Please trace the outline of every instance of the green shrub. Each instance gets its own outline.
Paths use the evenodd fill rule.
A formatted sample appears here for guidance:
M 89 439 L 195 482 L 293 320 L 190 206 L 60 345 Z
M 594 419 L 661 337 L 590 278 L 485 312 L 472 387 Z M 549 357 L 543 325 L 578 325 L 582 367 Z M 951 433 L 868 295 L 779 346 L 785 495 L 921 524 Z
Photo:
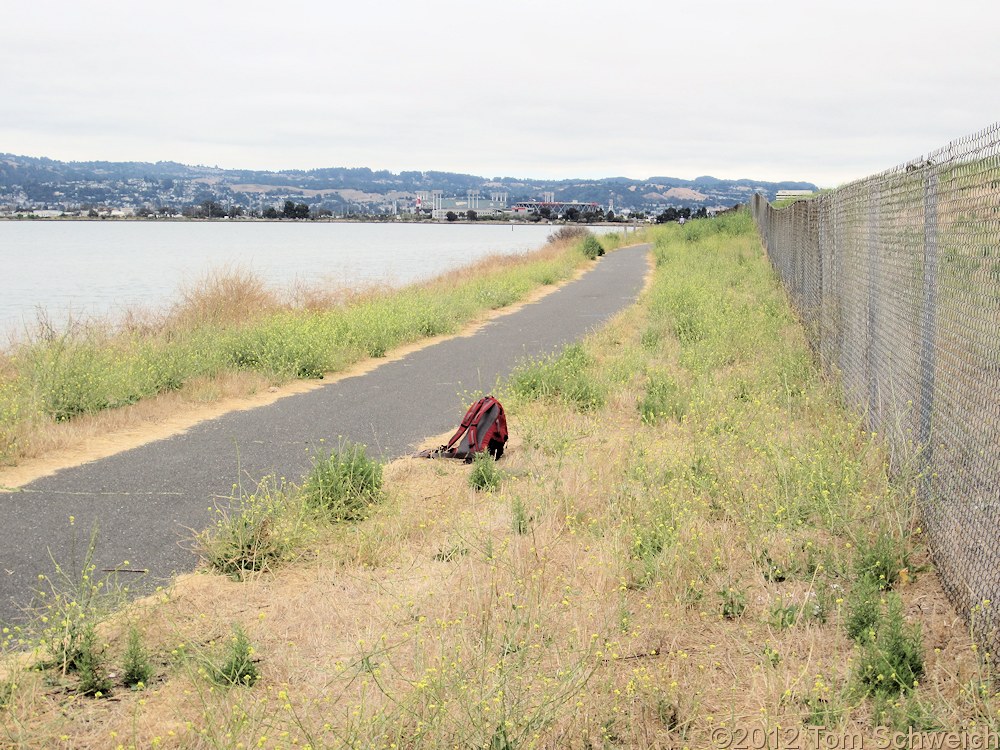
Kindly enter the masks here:
M 93 697 L 107 697 L 112 687 L 113 683 L 106 673 L 98 646 L 96 628 L 94 622 L 88 622 L 83 628 L 78 648 L 72 665 L 73 669 L 78 675 L 80 680 L 78 689 L 81 694 Z
M 876 638 L 863 646 L 856 673 L 859 686 L 864 694 L 874 696 L 894 696 L 907 693 L 915 688 L 923 674 L 922 636 L 918 623 L 911 626 L 905 624 L 902 611 L 902 603 L 897 594 L 889 594 L 886 613 L 879 623 Z
M 142 643 L 141 633 L 134 627 L 130 627 L 128 635 L 126 650 L 123 659 L 122 680 L 126 687 L 145 686 L 153 674 L 153 668 L 150 662 L 149 655 Z
M 251 687 L 258 681 L 260 674 L 254 658 L 255 651 L 242 627 L 238 625 L 233 625 L 233 635 L 228 645 L 223 662 L 212 671 L 211 675 L 218 684 L 230 686 L 242 686 Z
M 489 452 L 481 452 L 474 455 L 473 468 L 468 479 L 469 485 L 477 491 L 493 491 L 500 487 L 504 474 L 496 467 L 496 462 Z
M 594 236 L 589 234 L 582 242 L 580 247 L 582 252 L 588 259 L 593 260 L 600 256 L 603 256 L 605 251 L 599 240 Z
M 865 643 L 874 639 L 882 616 L 881 589 L 878 582 L 869 576 L 862 576 L 854 585 L 847 599 L 847 616 L 845 622 L 845 628 L 849 637 L 859 643 Z
M 346 442 L 324 458 L 316 458 L 311 471 L 307 476 L 301 489 L 303 501 L 307 507 L 321 511 L 326 518 L 333 521 L 356 521 L 367 517 L 370 507 L 382 500 L 382 468 L 380 463 L 367 457 L 365 447 Z

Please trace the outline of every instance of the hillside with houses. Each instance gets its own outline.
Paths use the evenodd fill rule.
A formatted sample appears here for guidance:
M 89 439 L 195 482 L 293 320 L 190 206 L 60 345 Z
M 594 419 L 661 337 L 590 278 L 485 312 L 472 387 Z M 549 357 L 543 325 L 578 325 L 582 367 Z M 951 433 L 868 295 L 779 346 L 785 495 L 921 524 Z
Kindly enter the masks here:
M 261 171 L 185 165 L 173 162 L 64 162 L 51 159 L 0 154 L 0 215 L 73 216 L 150 216 L 303 218 L 332 217 L 381 218 L 471 218 L 504 217 L 534 219 L 565 217 L 567 210 L 596 220 L 658 216 L 669 209 L 711 213 L 745 203 L 755 191 L 774 199 L 779 191 L 817 189 L 812 183 L 762 181 L 750 179 L 726 180 L 705 176 L 689 180 L 671 177 L 544 180 L 512 177 L 487 177 L 438 171 L 393 171 L 338 167 L 309 170 Z

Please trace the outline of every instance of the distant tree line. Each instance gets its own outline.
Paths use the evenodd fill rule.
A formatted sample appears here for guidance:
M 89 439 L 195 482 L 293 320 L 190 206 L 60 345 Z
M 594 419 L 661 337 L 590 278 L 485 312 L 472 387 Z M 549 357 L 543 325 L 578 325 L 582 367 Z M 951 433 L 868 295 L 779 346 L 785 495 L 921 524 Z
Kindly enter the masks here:
M 678 209 L 673 207 L 669 207 L 656 217 L 656 223 L 660 224 L 664 223 L 675 222 L 682 218 L 686 220 L 692 218 L 707 218 L 707 208 L 702 207 L 693 212 L 687 207 Z
M 241 205 L 206 199 L 199 203 L 183 207 L 180 211 L 187 218 L 236 218 L 244 216 L 278 219 L 304 220 L 325 218 L 333 216 L 332 210 L 286 199 L 281 209 L 271 206 L 260 211 L 245 209 Z M 544 206 L 520 217 L 528 222 L 553 221 L 562 221 L 574 223 L 612 222 L 625 220 L 625 215 L 617 215 L 610 209 L 582 210 L 573 206 L 565 208 L 561 213 L 549 206 Z M 701 218 L 708 216 L 705 206 L 693 211 L 688 207 L 669 207 L 655 217 L 656 223 L 676 222 L 680 219 Z M 444 217 L 451 223 L 460 219 L 475 221 L 481 217 L 472 209 L 459 213 L 448 210 Z M 152 208 L 148 205 L 136 210 L 136 214 L 143 217 L 168 214 L 174 210 L 167 207 Z M 394 218 L 388 215 L 377 215 L 344 211 L 344 217 L 359 220 L 386 220 Z M 631 212 L 629 220 L 644 220 L 646 215 L 640 212 Z M 88 216 L 97 217 L 99 212 L 91 207 Z

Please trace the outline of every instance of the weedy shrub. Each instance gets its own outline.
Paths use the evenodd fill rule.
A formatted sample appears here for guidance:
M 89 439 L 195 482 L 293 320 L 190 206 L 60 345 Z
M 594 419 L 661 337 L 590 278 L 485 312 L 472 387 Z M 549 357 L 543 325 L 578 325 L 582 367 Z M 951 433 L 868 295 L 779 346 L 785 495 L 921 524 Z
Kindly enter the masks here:
M 442 562 L 451 562 L 456 560 L 469 554 L 469 548 L 461 543 L 456 543 L 448 547 L 439 549 L 433 556 L 434 560 Z
M 775 669 L 781 662 L 782 660 L 780 653 L 769 644 L 765 644 L 762 650 L 762 655 L 766 664 Z
M 101 653 L 98 645 L 96 627 L 93 622 L 88 622 L 83 626 L 78 648 L 71 666 L 79 677 L 78 691 L 84 695 L 94 697 L 107 697 L 113 685 L 105 670 Z
M 18 684 L 13 676 L 0 681 L 0 714 L 13 703 L 16 694 L 18 690 Z
M 595 236 L 588 234 L 583 240 L 580 246 L 580 250 L 589 260 L 593 260 L 605 254 L 604 249 L 600 242 Z
M 231 331 L 225 341 L 226 355 L 232 368 L 260 372 L 279 378 L 319 378 L 326 372 L 335 368 L 338 363 L 336 347 L 331 347 L 320 320 L 315 316 L 291 313 L 279 313 L 251 327 Z
M 485 747 L 485 750 L 517 750 L 518 744 L 509 737 L 505 724 L 501 721 L 497 726 L 488 743 Z
M 590 235 L 589 231 L 583 227 L 571 225 L 564 225 L 548 236 L 547 241 L 551 243 L 579 240 L 586 236 Z
M 0 466 L 13 460 L 21 448 L 22 418 L 22 411 L 26 410 L 23 397 L 19 392 L 18 383 L 4 379 L 4 368 L 0 367 Z M 4 364 L 0 355 L 0 365 Z
M 382 500 L 382 467 L 380 463 L 367 457 L 365 446 L 345 442 L 337 449 L 330 452 L 329 456 L 315 458 L 311 472 L 307 475 L 301 489 L 301 495 L 306 507 L 320 511 L 325 518 L 332 521 L 356 521 L 367 517 L 371 507 Z
M 638 405 L 638 408 L 642 421 L 648 424 L 654 424 L 662 419 L 667 418 L 679 421 L 683 418 L 688 408 L 689 396 L 669 373 L 652 369 L 647 375 L 647 381 L 644 394 Z
M 212 271 L 192 284 L 183 286 L 180 290 L 180 299 L 171 312 L 172 320 L 179 328 L 191 328 L 207 326 L 245 325 L 249 319 L 256 319 L 279 310 L 280 306 L 274 292 L 267 287 L 264 281 L 247 268 L 231 267 Z
M 772 603 L 770 610 L 770 617 L 769 621 L 772 626 L 780 630 L 790 628 L 794 626 L 799 616 L 799 607 L 795 603 L 787 602 L 783 599 L 779 598 Z
M 129 628 L 126 649 L 123 656 L 122 675 L 123 684 L 127 687 L 144 687 L 153 675 L 153 669 L 148 652 L 142 643 L 142 634 L 133 626 Z
M 924 673 L 922 636 L 919 624 L 907 625 L 904 620 L 902 600 L 895 594 L 888 594 L 886 613 L 878 625 L 876 637 L 862 647 L 862 652 L 857 664 L 856 677 L 860 690 L 865 695 L 887 697 L 908 693 L 916 687 Z
M 640 346 L 645 350 L 649 352 L 657 352 L 661 347 L 664 340 L 668 334 L 667 328 L 663 325 L 659 323 L 654 323 L 644 328 L 640 336 Z
M 672 540 L 672 533 L 664 523 L 650 523 L 645 525 L 637 526 L 633 529 L 630 550 L 631 557 L 638 563 L 638 571 L 633 573 L 633 587 L 642 589 L 652 586 L 660 574 L 661 566 L 661 554 Z
M 70 554 L 71 562 L 67 568 L 53 559 L 54 576 L 40 576 L 40 580 L 47 588 L 36 591 L 33 632 L 51 663 L 63 673 L 90 670 L 95 686 L 99 686 L 96 656 L 93 652 L 96 644 L 94 627 L 124 601 L 127 589 L 119 586 L 115 573 L 99 576 L 94 562 L 98 541 L 98 526 L 94 525 L 81 561 L 77 557 L 76 548 L 77 540 L 74 533 Z
M 855 561 L 856 571 L 859 577 L 868 577 L 875 581 L 881 590 L 890 590 L 899 580 L 901 571 L 909 569 L 909 553 L 904 542 L 891 534 L 883 532 L 870 539 L 862 540 L 858 545 Z
M 784 510 L 780 522 L 799 525 L 821 521 L 834 531 L 849 528 L 852 522 L 850 497 L 860 489 L 863 472 L 860 460 L 841 435 L 830 434 L 811 438 L 804 444 L 791 449 L 774 444 L 769 455 L 776 481 L 776 500 Z
M 515 534 L 522 535 L 527 533 L 529 529 L 529 525 L 532 519 L 528 515 L 523 502 L 520 497 L 514 497 L 512 501 L 512 529 Z
M 912 729 L 917 737 L 921 732 L 942 732 L 949 728 L 935 716 L 934 710 L 924 704 L 918 694 L 911 692 L 892 696 L 876 695 L 872 697 L 873 724 L 893 729 L 898 732 L 908 734 Z
M 802 701 L 806 714 L 802 722 L 809 726 L 824 727 L 828 730 L 838 726 L 842 720 L 847 709 L 840 692 L 835 692 L 828 679 L 821 675 L 817 675 L 808 693 Z
M 216 509 L 217 518 L 215 524 L 197 535 L 196 542 L 201 558 L 213 569 L 236 580 L 243 580 L 251 574 L 266 571 L 291 554 L 300 539 L 303 523 L 299 506 L 289 498 L 284 487 L 273 476 L 263 478 L 253 492 L 245 492 L 241 483 L 234 488 L 235 492 L 228 505 Z
M 478 491 L 492 492 L 498 489 L 503 479 L 503 473 L 497 468 L 495 459 L 487 452 L 482 452 L 475 455 L 473 461 L 473 467 L 467 480 L 470 487 Z
M 878 581 L 868 575 L 863 575 L 856 581 L 847 598 L 847 613 L 844 623 L 847 634 L 853 640 L 859 643 L 867 643 L 875 638 L 882 616 L 882 590 Z
M 593 359 L 578 342 L 567 347 L 559 354 L 517 365 L 508 380 L 507 387 L 516 396 L 526 400 L 552 399 L 566 403 L 581 411 L 592 411 L 602 407 L 605 402 L 605 390 L 591 370 Z
M 739 618 L 744 614 L 748 606 L 746 594 L 741 590 L 729 587 L 718 592 L 722 602 L 722 614 L 724 618 L 730 620 Z
M 209 673 L 213 680 L 220 685 L 252 687 L 261 676 L 254 657 L 255 650 L 242 627 L 238 624 L 233 626 L 233 634 L 226 649 L 222 662 L 214 667 Z

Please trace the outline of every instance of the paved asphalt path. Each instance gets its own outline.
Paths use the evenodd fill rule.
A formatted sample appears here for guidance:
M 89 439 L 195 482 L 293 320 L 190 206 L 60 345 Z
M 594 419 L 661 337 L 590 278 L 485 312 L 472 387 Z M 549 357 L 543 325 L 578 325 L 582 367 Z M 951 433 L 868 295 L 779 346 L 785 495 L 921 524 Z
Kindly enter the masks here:
M 419 442 L 457 426 L 466 406 L 462 396 L 478 390 L 488 393 L 522 359 L 552 352 L 585 335 L 637 299 L 647 269 L 648 244 L 619 250 L 601 258 L 586 275 L 536 302 L 496 319 L 471 336 L 444 340 L 371 371 L 250 410 L 233 412 L 199 424 L 180 434 L 41 478 L 12 493 L 0 493 L 0 622 L 18 622 L 41 573 L 52 573 L 52 558 L 69 568 L 73 546 L 81 554 L 95 520 L 99 527 L 97 569 L 114 568 L 127 559 L 133 569 L 149 569 L 140 586 L 146 589 L 168 580 L 173 573 L 193 570 L 196 559 L 191 547 L 192 529 L 206 528 L 214 520 L 210 507 L 227 499 L 241 472 L 247 483 L 271 474 L 298 481 L 308 472 L 314 455 L 337 444 L 339 437 L 367 445 L 369 454 L 388 459 L 411 453 Z

